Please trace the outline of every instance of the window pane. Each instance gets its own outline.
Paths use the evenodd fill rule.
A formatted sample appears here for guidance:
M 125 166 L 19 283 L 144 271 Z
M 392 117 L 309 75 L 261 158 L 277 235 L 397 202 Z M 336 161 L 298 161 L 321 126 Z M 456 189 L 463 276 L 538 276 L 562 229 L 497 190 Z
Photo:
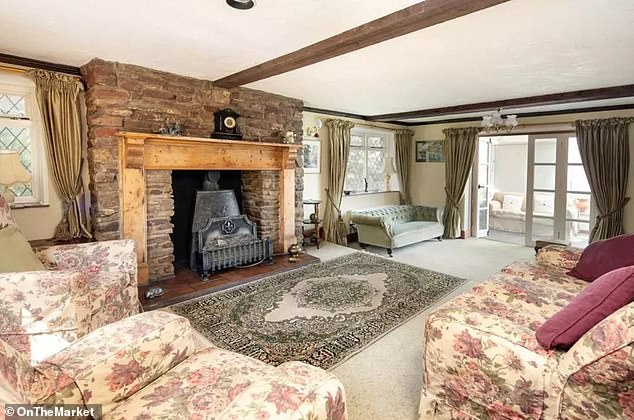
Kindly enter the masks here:
M 360 148 L 351 148 L 346 171 L 346 178 L 344 186 L 344 191 L 363 191 L 365 186 L 364 179 L 364 167 L 365 157 L 364 150 Z
M 544 218 L 534 217 L 532 226 L 533 232 L 533 240 L 554 240 L 554 220 L 550 218 Z
M 533 214 L 539 216 L 554 217 L 555 197 L 555 193 L 535 192 L 533 202 Z
M 569 139 L 568 152 L 568 163 L 582 163 L 581 158 L 578 147 L 577 138 L 575 137 L 570 137 Z
M 31 137 L 30 128 L 21 128 L 2 126 L 0 124 L 0 149 L 15 150 L 20 156 L 20 161 L 29 173 L 31 173 L 31 154 L 30 147 Z M 32 188 L 30 183 L 22 185 L 24 184 L 13 185 L 10 189 L 17 197 L 28 197 L 32 196 Z
M 479 224 L 478 226 L 479 230 L 488 230 L 489 228 L 488 224 L 489 220 L 488 209 L 480 209 L 479 212 Z
M 351 146 L 362 146 L 364 145 L 363 138 L 362 136 L 351 135 Z
M 370 149 L 368 152 L 368 166 L 367 170 L 368 186 L 368 190 L 377 190 L 381 191 L 385 190 L 385 177 L 384 173 L 385 163 L 385 151 L 383 150 Z
M 590 188 L 583 166 L 579 165 L 568 165 L 568 191 L 576 191 L 591 192 Z
M 384 148 L 385 146 L 385 139 L 382 137 L 368 137 L 367 142 L 368 140 L 368 147 L 377 148 Z
M 13 95 L 4 94 L 0 93 L 0 115 L 3 116 L 22 117 L 26 116 L 26 105 L 25 96 Z
M 566 219 L 573 219 L 590 220 L 591 202 L 591 194 L 570 194 L 570 192 L 567 196 L 567 212 Z
M 556 163 L 556 139 L 535 139 L 535 163 Z
M 534 171 L 534 188 L 538 189 L 555 190 L 555 179 L 556 167 L 553 165 L 546 166 L 535 166 Z
M 588 245 L 589 241 L 590 227 L 589 223 L 577 222 L 567 222 L 567 226 L 569 238 L 569 242 L 571 246 L 580 248 L 584 248 Z

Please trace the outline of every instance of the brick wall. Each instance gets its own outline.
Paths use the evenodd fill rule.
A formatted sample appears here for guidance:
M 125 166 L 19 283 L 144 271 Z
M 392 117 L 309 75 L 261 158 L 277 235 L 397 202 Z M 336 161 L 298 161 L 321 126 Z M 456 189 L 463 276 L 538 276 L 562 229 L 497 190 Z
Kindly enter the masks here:
M 97 241 L 120 238 L 120 215 L 118 181 L 118 145 L 115 133 L 119 130 L 156 133 L 168 117 L 180 122 L 186 135 L 208 137 L 213 130 L 213 112 L 229 106 L 240 114 L 239 127 L 245 139 L 258 139 L 269 142 L 279 142 L 281 133 L 294 130 L 300 140 L 302 132 L 302 101 L 255 90 L 240 88 L 229 90 L 213 87 L 212 82 L 173 74 L 137 66 L 94 59 L 81 68 L 86 85 L 86 95 L 88 138 L 88 158 L 92 200 L 92 214 L 93 230 Z M 173 227 L 170 222 L 173 211 L 171 171 L 148 171 L 147 178 L 148 222 L 148 259 L 151 280 L 173 275 L 173 246 L 169 236 Z M 279 175 L 270 171 L 243 171 L 244 208 L 249 217 L 258 224 L 260 235 L 279 238 Z M 303 174 L 299 161 L 296 173 L 296 237 L 301 238 Z

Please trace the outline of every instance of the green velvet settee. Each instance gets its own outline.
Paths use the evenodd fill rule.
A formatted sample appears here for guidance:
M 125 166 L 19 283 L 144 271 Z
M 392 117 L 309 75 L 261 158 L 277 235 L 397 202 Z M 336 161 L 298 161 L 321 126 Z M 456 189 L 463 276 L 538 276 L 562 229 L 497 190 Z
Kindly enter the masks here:
M 444 230 L 442 220 L 444 208 L 440 207 L 434 207 L 407 205 L 395 205 L 351 212 L 351 220 L 356 226 L 361 246 L 372 245 L 386 248 L 389 255 L 392 256 L 392 249 L 435 238 L 441 240 Z

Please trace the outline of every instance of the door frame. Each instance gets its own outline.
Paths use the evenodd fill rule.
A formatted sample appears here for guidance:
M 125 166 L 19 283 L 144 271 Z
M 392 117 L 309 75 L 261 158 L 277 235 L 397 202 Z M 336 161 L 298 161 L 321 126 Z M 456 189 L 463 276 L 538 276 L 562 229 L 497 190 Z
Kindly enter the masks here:
M 484 230 L 479 229 L 479 213 L 480 209 L 479 200 L 479 186 L 480 158 L 480 143 L 483 138 L 488 138 L 488 156 L 489 158 L 487 163 L 488 169 L 488 177 L 489 181 L 488 186 L 489 190 L 486 196 L 490 196 L 490 192 L 492 175 L 493 158 L 492 154 L 493 150 L 491 146 L 491 135 L 480 135 L 478 138 L 478 144 L 476 148 L 471 174 L 471 183 L 470 206 L 471 222 L 470 226 L 473 237 L 479 238 L 488 236 L 488 234 L 482 234 Z M 490 231 L 489 219 L 490 221 L 490 213 L 487 209 L 487 227 L 486 232 Z M 487 207 L 489 201 L 489 197 L 487 197 Z

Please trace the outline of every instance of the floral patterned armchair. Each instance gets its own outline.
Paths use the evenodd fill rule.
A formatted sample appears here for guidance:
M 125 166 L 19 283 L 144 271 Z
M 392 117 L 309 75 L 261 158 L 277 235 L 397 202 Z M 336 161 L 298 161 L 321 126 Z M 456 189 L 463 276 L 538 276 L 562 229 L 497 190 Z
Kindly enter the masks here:
M 210 346 L 198 349 L 188 320 L 169 312 L 153 311 L 136 315 L 98 329 L 75 341 L 62 350 L 32 365 L 17 348 L 0 338 L 0 411 L 4 413 L 4 405 L 10 403 L 55 404 L 97 404 L 101 406 L 104 419 L 142 419 L 159 418 L 180 419 L 203 418 L 230 419 L 347 419 L 344 389 L 334 375 L 315 367 L 292 361 L 275 367 L 242 355 Z
M 138 298 L 136 256 L 134 242 L 130 240 L 118 240 L 80 244 L 53 246 L 34 250 L 35 254 L 46 268 L 51 271 L 80 272 L 84 274 L 90 296 L 91 314 L 89 319 L 90 324 L 84 333 L 135 314 L 141 310 Z M 10 226 L 17 226 L 11 214 L 9 206 L 0 195 L 0 230 Z M 3 278 L 19 277 L 23 273 L 2 273 Z M 48 277 L 50 273 L 40 272 L 29 276 L 41 276 L 43 283 Z
M 302 363 L 290 362 L 274 367 L 246 356 L 216 348 L 193 331 L 188 320 L 168 312 L 156 311 L 139 314 L 136 283 L 136 260 L 133 241 L 110 241 L 89 244 L 52 247 L 35 251 L 49 271 L 0 273 L 0 420 L 4 419 L 5 404 L 101 404 L 104 419 L 147 419 L 154 418 L 187 419 L 209 418 L 222 419 L 347 419 L 344 388 L 333 374 Z M 0 205 L 0 229 L 13 222 L 8 209 Z
M 450 301 L 433 312 L 428 318 L 425 331 L 424 358 L 424 380 L 419 412 L 421 419 L 613 419 L 634 418 L 634 303 L 625 306 L 591 329 L 568 351 L 542 349 L 535 339 L 535 331 L 548 319 L 575 297 L 588 284 L 565 273 L 575 265 L 581 251 L 567 248 L 550 246 L 540 251 L 535 262 L 518 261 L 467 293 Z

